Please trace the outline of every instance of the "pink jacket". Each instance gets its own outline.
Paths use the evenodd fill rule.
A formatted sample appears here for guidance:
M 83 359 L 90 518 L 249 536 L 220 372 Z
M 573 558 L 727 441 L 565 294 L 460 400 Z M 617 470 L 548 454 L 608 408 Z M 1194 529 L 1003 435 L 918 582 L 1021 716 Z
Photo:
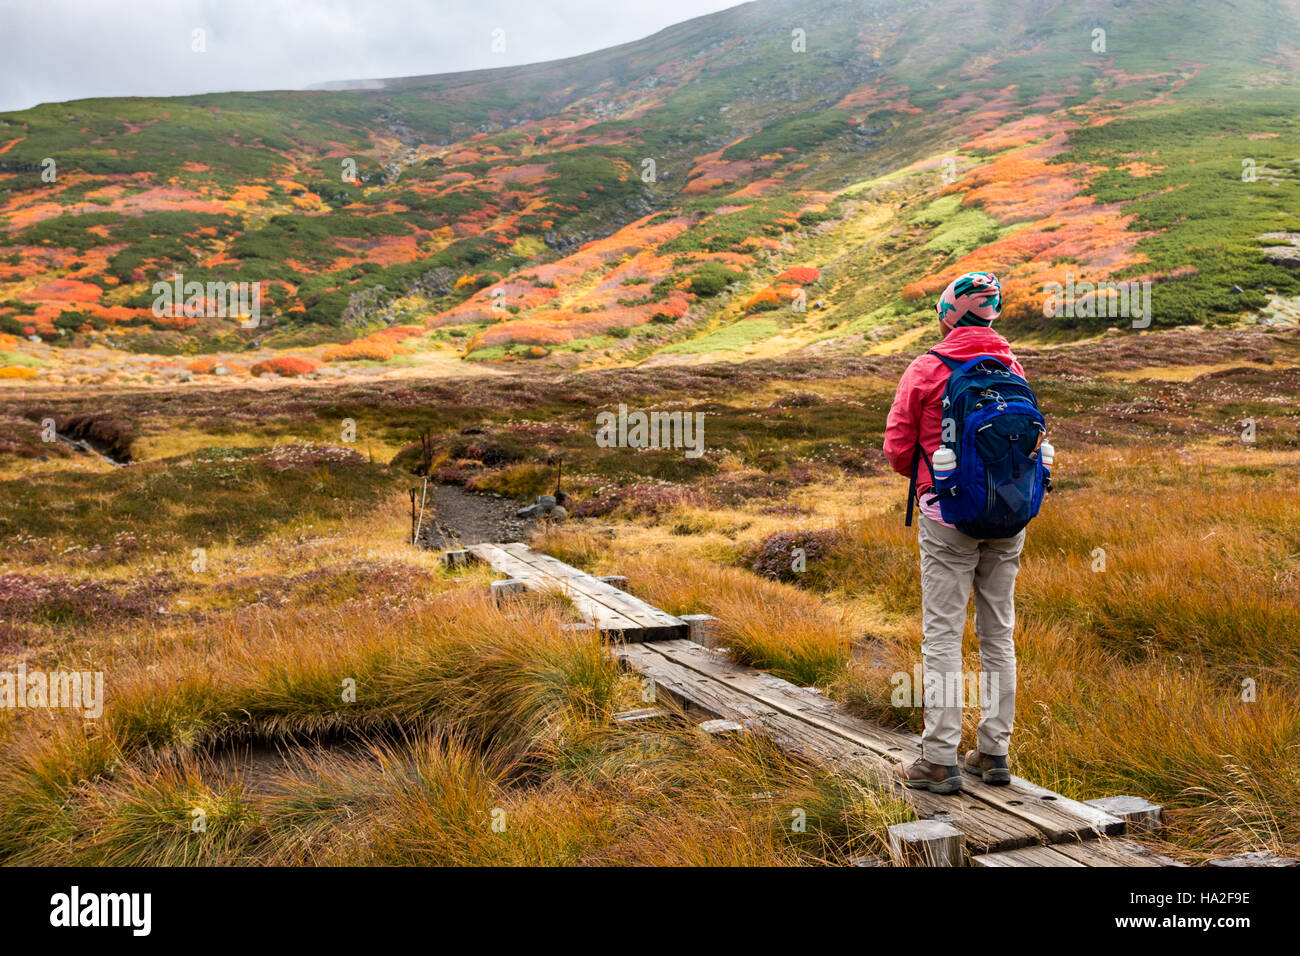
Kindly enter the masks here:
M 899 473 L 910 478 L 914 449 L 918 440 L 928 460 L 940 444 L 941 426 L 941 400 L 950 372 L 947 366 L 936 357 L 925 353 L 915 358 L 901 377 L 887 421 L 883 448 L 891 467 Z M 957 361 L 965 361 L 981 355 L 988 355 L 1003 360 L 1011 370 L 1023 377 L 1024 373 L 1005 338 L 991 328 L 975 326 L 960 326 L 951 330 L 943 340 L 934 347 L 935 351 Z M 925 462 L 918 467 L 918 495 L 932 484 Z M 922 513 L 938 520 L 937 505 L 928 509 L 922 501 Z

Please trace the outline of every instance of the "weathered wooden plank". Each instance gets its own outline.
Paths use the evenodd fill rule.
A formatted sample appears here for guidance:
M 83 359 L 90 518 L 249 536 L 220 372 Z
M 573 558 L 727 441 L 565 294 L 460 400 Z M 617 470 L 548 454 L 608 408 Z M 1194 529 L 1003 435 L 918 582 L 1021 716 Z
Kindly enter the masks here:
M 757 703 L 728 692 L 725 686 L 688 669 L 676 665 L 650 650 L 648 644 L 621 644 L 613 647 L 613 653 L 620 662 L 649 680 L 651 693 L 642 695 L 646 703 L 667 703 L 693 716 L 739 720 L 743 721 L 777 714 L 773 709 L 760 707 Z
M 622 640 L 637 641 L 682 637 L 689 631 L 686 623 L 553 558 L 539 554 L 521 544 L 481 544 L 468 550 L 498 570 L 524 582 L 532 589 L 558 591 L 571 599 L 581 615 L 606 633 L 615 634 Z
M 838 706 L 820 694 L 811 693 L 790 682 L 770 674 L 737 664 L 723 654 L 687 640 L 660 642 L 656 650 L 689 667 L 731 683 L 749 693 L 773 700 L 786 712 L 801 717 L 833 720 L 837 715 Z M 892 760 L 900 760 L 905 754 L 910 759 L 919 754 L 920 738 L 910 732 L 875 726 L 861 722 L 860 733 L 873 749 Z
M 523 560 L 499 546 L 491 544 L 478 544 L 466 550 L 490 564 L 493 568 L 523 583 L 532 590 L 561 593 L 570 599 L 581 616 L 604 632 L 631 632 L 639 629 L 640 625 L 605 604 L 595 601 L 585 593 L 567 586 L 565 582 Z
M 717 636 L 719 628 L 719 621 L 711 615 L 705 614 L 686 614 L 679 618 L 688 625 L 688 632 L 685 636 L 688 640 L 709 648 L 717 647 Z
M 551 556 L 537 552 L 520 543 L 501 545 L 502 550 L 557 580 L 564 582 L 572 591 L 581 593 L 632 621 L 646 632 L 640 639 L 658 639 L 684 637 L 689 633 L 687 623 L 611 585 L 566 564 Z
M 1180 867 L 1187 866 L 1154 851 L 1133 840 L 1103 838 L 1074 844 L 1057 844 L 1052 847 L 1063 855 L 1092 867 Z
M 1133 840 L 1104 838 L 1076 843 L 1065 843 L 1032 847 L 975 856 L 971 859 L 972 866 L 987 867 L 1138 867 L 1142 868 L 1181 867 L 1185 865 L 1155 852 Z
M 490 591 L 495 602 L 499 604 L 504 602 L 508 598 L 522 593 L 526 590 L 526 586 L 523 582 L 513 578 L 508 578 L 497 581 L 491 582 Z
M 978 854 L 971 857 L 971 865 L 977 867 L 1084 867 L 1089 865 L 1059 852 L 1056 846 L 1039 845 L 987 854 Z
M 745 727 L 740 722 L 724 718 L 714 718 L 699 723 L 696 728 L 701 732 L 714 737 L 738 736 L 745 732 Z
M 536 552 L 521 544 L 504 545 L 504 550 L 557 579 L 565 581 L 600 602 L 610 607 L 644 627 L 675 626 L 681 624 L 680 620 L 610 584 L 561 562 L 551 556 Z
M 685 666 L 713 676 L 779 710 L 867 748 L 891 763 L 915 760 L 920 754 L 919 737 L 888 731 L 844 713 L 835 703 L 788 682 L 737 665 L 715 652 L 684 641 L 658 642 L 654 650 Z M 1022 786 L 992 787 L 973 775 L 964 775 L 964 792 L 1034 826 L 1050 843 L 1091 838 L 1101 833 L 1123 833 L 1123 821 L 1091 809 L 1086 814 L 1073 812 L 1073 801 L 1022 780 Z
M 1055 802 L 1060 808 L 1085 820 L 1090 821 L 1095 831 L 1102 836 L 1118 836 L 1127 832 L 1126 822 L 1122 818 L 1107 812 L 1086 802 L 1063 796 L 1023 778 L 1013 775 L 1010 784 L 1010 790 L 1038 796 L 1042 800 Z

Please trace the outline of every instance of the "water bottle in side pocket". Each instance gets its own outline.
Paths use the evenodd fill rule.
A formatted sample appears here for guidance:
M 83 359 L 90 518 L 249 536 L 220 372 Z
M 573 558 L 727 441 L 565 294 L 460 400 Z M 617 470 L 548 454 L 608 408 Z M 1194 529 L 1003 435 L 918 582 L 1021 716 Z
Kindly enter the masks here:
M 946 490 L 955 476 L 957 463 L 955 452 L 946 445 L 940 445 L 932 457 L 932 469 L 936 490 Z

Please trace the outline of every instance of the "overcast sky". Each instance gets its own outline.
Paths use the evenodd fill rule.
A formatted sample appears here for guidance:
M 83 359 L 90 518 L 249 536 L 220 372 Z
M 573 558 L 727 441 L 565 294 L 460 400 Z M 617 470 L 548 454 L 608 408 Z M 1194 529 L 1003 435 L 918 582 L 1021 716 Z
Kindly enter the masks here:
M 735 5 L 739 0 L 118 0 L 0 0 L 0 110 L 23 109 L 42 102 L 115 95 L 173 95 L 235 90 L 294 89 L 330 81 L 427 74 L 549 60 L 584 53 L 642 37 L 682 20 Z M 503 31 L 504 52 L 492 51 L 495 30 Z M 202 30 L 203 52 L 196 52 L 195 30 Z

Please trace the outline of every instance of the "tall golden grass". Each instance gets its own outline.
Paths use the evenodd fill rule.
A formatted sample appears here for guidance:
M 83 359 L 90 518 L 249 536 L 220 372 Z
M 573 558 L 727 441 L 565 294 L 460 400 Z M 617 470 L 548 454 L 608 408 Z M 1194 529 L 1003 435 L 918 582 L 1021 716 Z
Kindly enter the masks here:
M 439 597 L 406 615 L 363 617 L 329 610 L 272 609 L 242 628 L 216 627 L 147 661 L 119 660 L 106 675 L 113 693 L 97 724 L 36 713 L 12 720 L 0 749 L 0 861 L 19 864 L 162 865 L 308 864 L 556 865 L 573 863 L 767 865 L 844 861 L 856 853 L 884 853 L 884 827 L 908 816 L 903 804 L 870 783 L 798 765 L 758 739 L 723 744 L 698 733 L 688 722 L 668 720 L 631 731 L 611 721 L 614 706 L 635 706 L 635 688 L 597 638 L 571 629 L 555 605 L 521 601 L 499 609 L 478 587 Z M 237 760 L 240 743 L 266 741 L 291 755 L 255 772 Z M 357 682 L 355 703 L 340 694 L 345 678 Z

